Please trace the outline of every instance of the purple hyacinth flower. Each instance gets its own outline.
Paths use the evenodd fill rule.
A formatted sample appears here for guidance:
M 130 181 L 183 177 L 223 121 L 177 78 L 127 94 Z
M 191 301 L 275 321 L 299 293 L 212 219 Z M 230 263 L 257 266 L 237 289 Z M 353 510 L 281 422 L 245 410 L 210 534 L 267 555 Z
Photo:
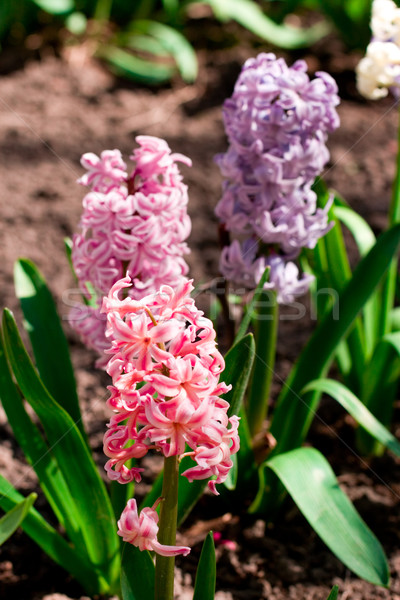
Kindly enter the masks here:
M 336 83 L 329 74 L 317 71 L 315 79 L 309 80 L 306 62 L 298 60 L 289 68 L 282 58 L 277 59 L 274 54 L 263 53 L 246 62 L 236 83 L 232 97 L 225 101 L 223 115 L 229 146 L 225 153 L 215 156 L 224 179 L 222 195 L 215 212 L 227 231 L 240 238 L 223 250 L 220 265 L 221 273 L 234 283 L 254 288 L 262 274 L 262 266 L 269 263 L 271 254 L 274 258 L 270 276 L 281 302 L 305 292 L 310 282 L 309 276 L 300 280 L 292 265 L 287 270 L 283 263 L 296 258 L 304 247 L 313 248 L 317 242 L 332 227 L 327 215 L 330 203 L 323 209 L 317 207 L 316 195 L 311 186 L 329 160 L 329 152 L 326 146 L 327 135 L 340 125 L 336 109 L 339 102 Z M 298 285 L 293 285 L 295 275 Z

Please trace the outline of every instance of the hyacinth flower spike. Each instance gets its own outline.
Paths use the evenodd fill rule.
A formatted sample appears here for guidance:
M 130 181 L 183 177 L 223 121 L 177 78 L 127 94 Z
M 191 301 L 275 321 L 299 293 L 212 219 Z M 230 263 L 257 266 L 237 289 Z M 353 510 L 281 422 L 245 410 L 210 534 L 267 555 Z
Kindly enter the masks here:
M 174 585 L 174 556 L 188 553 L 191 548 L 176 545 L 176 533 L 178 498 L 179 462 L 185 456 L 191 457 L 194 465 L 181 474 L 190 481 L 214 478 L 207 483 L 211 491 L 218 496 L 217 485 L 225 481 L 233 465 L 232 456 L 239 450 L 238 417 L 227 415 L 229 404 L 219 396 L 231 388 L 218 380 L 224 367 L 224 359 L 217 349 L 213 325 L 196 306 L 190 294 L 193 289 L 191 281 L 183 280 L 175 289 L 164 284 L 158 291 L 138 300 L 125 295 L 132 282 L 128 276 L 115 283 L 103 301 L 102 309 L 107 319 L 106 334 L 110 344 L 107 372 L 111 375 L 113 383 L 108 404 L 114 411 L 104 438 L 104 451 L 109 459 L 105 467 L 109 477 L 123 484 L 134 480 L 140 483 L 142 468 L 126 464 L 130 459 L 143 457 L 150 451 L 159 451 L 164 457 L 164 469 L 162 495 L 156 504 L 160 503 L 160 518 L 154 507 L 144 508 L 139 515 L 135 500 L 130 499 L 119 520 L 119 534 L 124 540 L 144 550 L 153 550 L 156 554 L 156 573 L 155 600 L 172 600 Z
M 69 321 L 87 346 L 95 350 L 99 355 L 97 366 L 104 369 L 108 361 L 103 352 L 110 346 L 105 335 L 106 321 L 101 311 L 101 300 L 115 283 L 129 272 L 134 284 L 126 292 L 130 298 L 137 300 L 157 291 L 164 283 L 176 288 L 186 277 L 189 268 L 184 259 L 189 250 L 185 241 L 191 232 L 191 222 L 187 213 L 188 195 L 178 167 L 178 162 L 190 166 L 191 160 L 180 154 L 172 153 L 166 141 L 150 136 L 138 136 L 136 140 L 139 146 L 130 157 L 134 165 L 132 173 L 128 175 L 128 168 L 119 150 L 105 150 L 99 157 L 92 153 L 82 155 L 81 164 L 87 171 L 77 182 L 91 188 L 83 200 L 83 212 L 79 226 L 80 230 L 73 238 L 72 263 L 86 304 L 77 303 L 70 312 Z

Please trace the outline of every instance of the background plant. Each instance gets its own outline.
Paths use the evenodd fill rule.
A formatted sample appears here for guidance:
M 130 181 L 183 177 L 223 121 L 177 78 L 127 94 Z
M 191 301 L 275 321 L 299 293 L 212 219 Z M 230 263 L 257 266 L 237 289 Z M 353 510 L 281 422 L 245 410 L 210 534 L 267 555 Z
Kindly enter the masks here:
M 27 0 L 16 3 L 7 0 L 0 5 L 0 40 L 4 46 L 20 43 L 31 33 L 42 32 L 43 40 L 55 43 L 63 37 L 67 45 L 82 43 L 88 52 L 106 61 L 111 69 L 119 75 L 150 84 L 161 83 L 169 80 L 178 73 L 187 83 L 195 80 L 198 68 L 196 54 L 191 42 L 188 24 L 195 22 L 196 15 L 213 16 L 223 24 L 233 20 L 256 36 L 276 46 L 290 49 L 310 45 L 330 30 L 323 21 L 304 29 L 276 22 L 270 16 L 270 6 L 261 5 L 252 0 L 215 0 L 193 1 L 141 0 L 133 4 L 116 0 Z M 37 36 L 29 45 L 36 47 L 40 44 Z M 65 33 L 59 36 L 61 29 Z
M 395 254 L 379 287 L 374 293 L 345 339 L 337 349 L 336 360 L 344 382 L 347 386 L 372 412 L 385 426 L 390 427 L 400 373 L 400 334 L 396 317 L 398 313 L 396 293 L 398 285 L 398 258 Z M 375 235 L 369 226 L 346 202 L 342 197 L 336 194 L 330 215 L 335 222 L 335 228 L 319 243 L 310 259 L 318 280 L 318 287 L 341 290 L 351 278 L 352 273 L 342 231 L 342 224 L 348 229 L 356 242 L 360 256 L 364 256 L 375 243 Z M 357 82 L 360 93 L 371 99 L 383 98 L 391 91 L 397 95 L 396 83 L 391 77 L 387 78 L 387 74 L 396 69 L 391 53 L 385 54 L 385 48 L 399 53 L 400 30 L 396 19 L 400 18 L 400 10 L 393 1 L 375 0 L 373 4 L 371 26 L 373 38 L 367 49 L 366 57 L 361 60 L 357 68 Z M 388 228 L 400 221 L 400 154 L 398 149 L 395 177 L 392 188 L 392 195 L 388 216 Z M 382 454 L 383 447 L 360 429 L 358 436 L 358 446 L 364 454 Z M 316 184 L 320 204 L 324 204 L 329 193 L 321 181 Z M 316 304 L 320 316 L 329 308 L 330 299 L 326 297 L 318 300 Z

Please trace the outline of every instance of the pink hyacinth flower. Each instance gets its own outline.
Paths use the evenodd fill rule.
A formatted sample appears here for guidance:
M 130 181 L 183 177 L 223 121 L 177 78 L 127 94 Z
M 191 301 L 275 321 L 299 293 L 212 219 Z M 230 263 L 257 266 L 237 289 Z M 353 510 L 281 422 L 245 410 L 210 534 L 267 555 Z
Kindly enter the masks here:
M 175 290 L 164 284 L 157 293 L 150 294 L 137 301 L 129 296 L 129 276 L 115 283 L 103 301 L 102 311 L 107 314 L 107 337 L 111 340 L 110 357 L 107 369 L 113 380 L 109 405 L 116 413 L 111 419 L 104 440 L 104 450 L 109 459 L 105 467 L 109 477 L 123 483 L 140 479 L 140 471 L 125 464 L 131 458 L 143 457 L 149 449 L 159 450 L 164 456 L 185 455 L 187 445 L 195 464 L 182 474 L 190 480 L 216 477 L 208 483 L 213 494 L 218 494 L 215 486 L 225 480 L 232 465 L 231 456 L 239 450 L 238 417 L 228 417 L 229 404 L 218 396 L 229 391 L 230 387 L 218 380 L 225 364 L 223 358 L 216 346 L 215 333 L 212 324 L 195 305 L 190 295 L 193 287 L 190 281 L 182 282 Z
M 147 550 L 153 551 L 160 555 L 168 557 L 180 555 L 187 556 L 190 552 L 190 548 L 183 546 L 170 546 L 159 543 L 157 539 L 158 527 L 158 514 L 153 508 L 147 507 L 143 509 L 139 516 L 135 499 L 130 499 L 125 508 L 118 523 L 118 535 L 122 537 L 123 541 L 131 543 L 142 551 Z
M 186 279 L 189 268 L 183 256 L 190 252 L 185 241 L 191 231 L 191 221 L 187 213 L 188 193 L 177 163 L 192 164 L 189 158 L 173 153 L 165 141 L 151 136 L 140 136 L 136 139 L 140 147 L 136 149 L 131 157 L 134 161 L 133 170 L 128 176 L 127 167 L 119 150 L 104 150 L 100 157 L 92 153 L 85 153 L 80 162 L 87 171 L 78 181 L 91 188 L 83 200 L 83 211 L 78 231 L 73 238 L 72 262 L 82 293 L 88 300 L 97 301 L 96 310 L 101 307 L 101 297 L 107 294 L 112 286 L 126 274 L 130 274 L 133 285 L 128 292 L 130 300 L 140 300 L 148 294 L 153 294 L 165 284 L 175 289 Z M 76 316 L 78 311 L 83 314 L 83 309 L 72 312 L 70 322 L 87 344 L 101 355 L 98 365 L 105 366 L 104 349 L 110 347 L 105 335 L 105 321 L 99 322 L 90 315 L 77 321 Z M 144 360 L 149 361 L 149 354 L 144 352 Z

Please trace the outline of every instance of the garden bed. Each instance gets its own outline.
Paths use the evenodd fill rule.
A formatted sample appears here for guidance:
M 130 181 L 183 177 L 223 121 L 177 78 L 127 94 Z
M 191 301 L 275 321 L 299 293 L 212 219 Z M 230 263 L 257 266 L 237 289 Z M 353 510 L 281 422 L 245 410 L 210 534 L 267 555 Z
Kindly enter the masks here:
M 226 148 L 221 116 L 221 103 L 230 95 L 243 60 L 257 51 L 246 45 L 223 51 L 200 51 L 200 77 L 192 87 L 179 83 L 157 90 L 147 90 L 116 79 L 84 54 L 82 49 L 59 58 L 51 54 L 26 62 L 21 70 L 14 70 L 0 58 L 0 69 L 11 71 L 1 77 L 0 116 L 2 171 L 0 182 L 2 217 L 0 224 L 3 261 L 0 266 L 0 304 L 13 309 L 20 323 L 22 318 L 13 293 L 12 274 L 14 260 L 22 255 L 35 261 L 47 279 L 64 319 L 74 298 L 74 282 L 64 254 L 63 237 L 72 235 L 80 218 L 83 189 L 75 184 L 82 171 L 78 161 L 82 152 L 119 148 L 127 158 L 135 144 L 135 136 L 143 134 L 165 138 L 172 149 L 192 157 L 193 168 L 181 167 L 189 188 L 189 211 L 193 225 L 188 262 L 197 285 L 218 275 L 217 223 L 212 211 L 220 196 L 221 178 L 212 157 Z M 325 600 L 334 582 L 338 584 L 344 600 L 400 599 L 400 464 L 389 456 L 369 462 L 359 457 L 354 449 L 354 422 L 332 402 L 325 400 L 317 414 L 309 440 L 326 455 L 347 494 L 381 542 L 389 558 L 392 577 L 391 591 L 377 588 L 354 577 L 326 548 L 289 500 L 280 518 L 271 527 L 246 515 L 233 515 L 220 499 L 205 495 L 183 529 L 180 541 L 194 547 L 188 559 L 178 560 L 179 600 L 191 599 L 191 584 L 202 541 L 209 528 L 222 532 L 222 539 L 235 542 L 217 546 L 218 563 L 217 600 L 264 599 Z M 342 126 L 329 139 L 331 158 L 324 179 L 344 196 L 353 208 L 364 216 L 377 234 L 385 227 L 396 154 L 397 111 L 394 99 L 367 104 L 355 91 L 353 70 L 359 56 L 345 54 L 339 42 L 333 37 L 305 56 L 311 70 L 325 69 L 333 75 L 339 84 L 342 101 L 339 110 Z M 84 597 L 84 592 L 20 531 L 0 549 L 0 596 L 5 600 L 61 600 Z M 98 463 L 103 464 L 102 437 L 109 410 L 105 407 L 107 376 L 93 369 L 94 356 L 84 348 L 65 322 L 83 405 L 84 417 Z M 314 325 L 309 309 L 302 321 L 282 320 L 274 389 L 276 394 Z M 1 413 L 0 471 L 24 494 L 36 490 L 36 478 L 25 462 Z M 160 465 L 146 461 L 147 481 Z M 400 412 L 396 406 L 394 432 L 400 433 Z M 43 499 L 39 497 L 35 507 L 47 511 Z M 205 309 L 210 299 L 205 294 L 202 299 Z

